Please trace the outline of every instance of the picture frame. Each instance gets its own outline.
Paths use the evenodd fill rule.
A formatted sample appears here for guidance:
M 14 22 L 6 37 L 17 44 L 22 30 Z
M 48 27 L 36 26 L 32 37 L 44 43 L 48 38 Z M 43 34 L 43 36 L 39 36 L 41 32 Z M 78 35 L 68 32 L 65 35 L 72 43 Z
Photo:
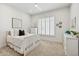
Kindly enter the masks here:
M 12 18 L 12 28 L 22 28 L 22 19 L 16 18 Z
M 72 28 L 76 28 L 76 15 L 72 20 Z

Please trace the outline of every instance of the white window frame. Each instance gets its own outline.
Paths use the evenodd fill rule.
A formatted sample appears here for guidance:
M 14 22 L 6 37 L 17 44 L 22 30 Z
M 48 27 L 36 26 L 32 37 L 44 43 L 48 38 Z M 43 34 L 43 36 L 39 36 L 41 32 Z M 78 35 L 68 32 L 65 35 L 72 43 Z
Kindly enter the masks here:
M 54 16 L 43 17 L 43 18 L 41 18 L 38 20 L 39 23 L 39 20 L 41 20 L 41 34 L 39 34 L 39 32 L 38 33 L 39 35 L 44 35 L 44 34 L 42 34 L 42 19 L 46 19 L 46 18 L 49 18 L 49 35 L 48 36 L 55 36 L 56 31 L 55 31 L 55 17 Z M 54 18 L 54 35 L 50 35 L 50 19 L 52 17 Z M 45 29 L 46 29 L 46 20 L 45 20 Z M 46 35 L 46 30 L 45 30 L 45 35 Z M 40 31 L 38 30 L 38 31 Z

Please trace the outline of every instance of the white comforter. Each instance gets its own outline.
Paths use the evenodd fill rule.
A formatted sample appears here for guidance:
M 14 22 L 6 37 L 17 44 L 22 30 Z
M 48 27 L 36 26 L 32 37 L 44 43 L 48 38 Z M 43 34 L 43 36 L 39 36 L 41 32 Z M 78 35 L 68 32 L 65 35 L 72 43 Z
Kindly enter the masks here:
M 37 35 L 31 34 L 27 34 L 29 35 L 21 36 L 9 36 L 8 34 L 7 38 L 7 42 L 10 43 L 15 46 L 15 49 L 12 45 L 11 49 L 12 47 L 20 53 L 23 54 L 24 50 L 26 49 L 27 50 L 32 46 L 33 48 L 33 44 L 35 44 L 38 40 L 39 42 L 39 39 Z M 16 48 L 16 47 L 20 49 L 19 50 L 17 49 Z

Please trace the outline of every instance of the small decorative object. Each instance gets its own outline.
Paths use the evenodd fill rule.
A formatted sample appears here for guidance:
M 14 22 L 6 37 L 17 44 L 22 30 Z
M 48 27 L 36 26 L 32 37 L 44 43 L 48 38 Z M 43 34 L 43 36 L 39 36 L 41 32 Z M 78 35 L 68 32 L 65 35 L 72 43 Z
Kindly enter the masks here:
M 62 22 L 61 21 L 57 24 L 55 25 L 58 26 L 60 28 L 62 28 Z
M 67 30 L 69 31 L 64 32 L 70 35 L 75 36 L 78 38 L 79 38 L 79 32 L 73 31 Z
M 74 34 L 72 35 L 76 35 L 78 33 L 75 31 L 70 31 Z
M 57 27 L 59 24 L 56 24 Z
M 69 31 L 67 31 L 64 33 L 71 34 L 71 32 Z
M 62 24 L 61 20 L 59 23 L 60 24 Z

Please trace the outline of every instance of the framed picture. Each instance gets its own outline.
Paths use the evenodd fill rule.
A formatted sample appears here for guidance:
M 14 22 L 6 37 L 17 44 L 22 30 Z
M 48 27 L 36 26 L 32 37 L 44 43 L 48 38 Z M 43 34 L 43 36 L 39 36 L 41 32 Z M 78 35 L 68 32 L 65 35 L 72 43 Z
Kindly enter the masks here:
M 76 18 L 75 16 L 72 20 L 72 27 L 75 28 L 76 28 Z
M 12 18 L 12 28 L 22 28 L 22 19 L 16 18 Z

